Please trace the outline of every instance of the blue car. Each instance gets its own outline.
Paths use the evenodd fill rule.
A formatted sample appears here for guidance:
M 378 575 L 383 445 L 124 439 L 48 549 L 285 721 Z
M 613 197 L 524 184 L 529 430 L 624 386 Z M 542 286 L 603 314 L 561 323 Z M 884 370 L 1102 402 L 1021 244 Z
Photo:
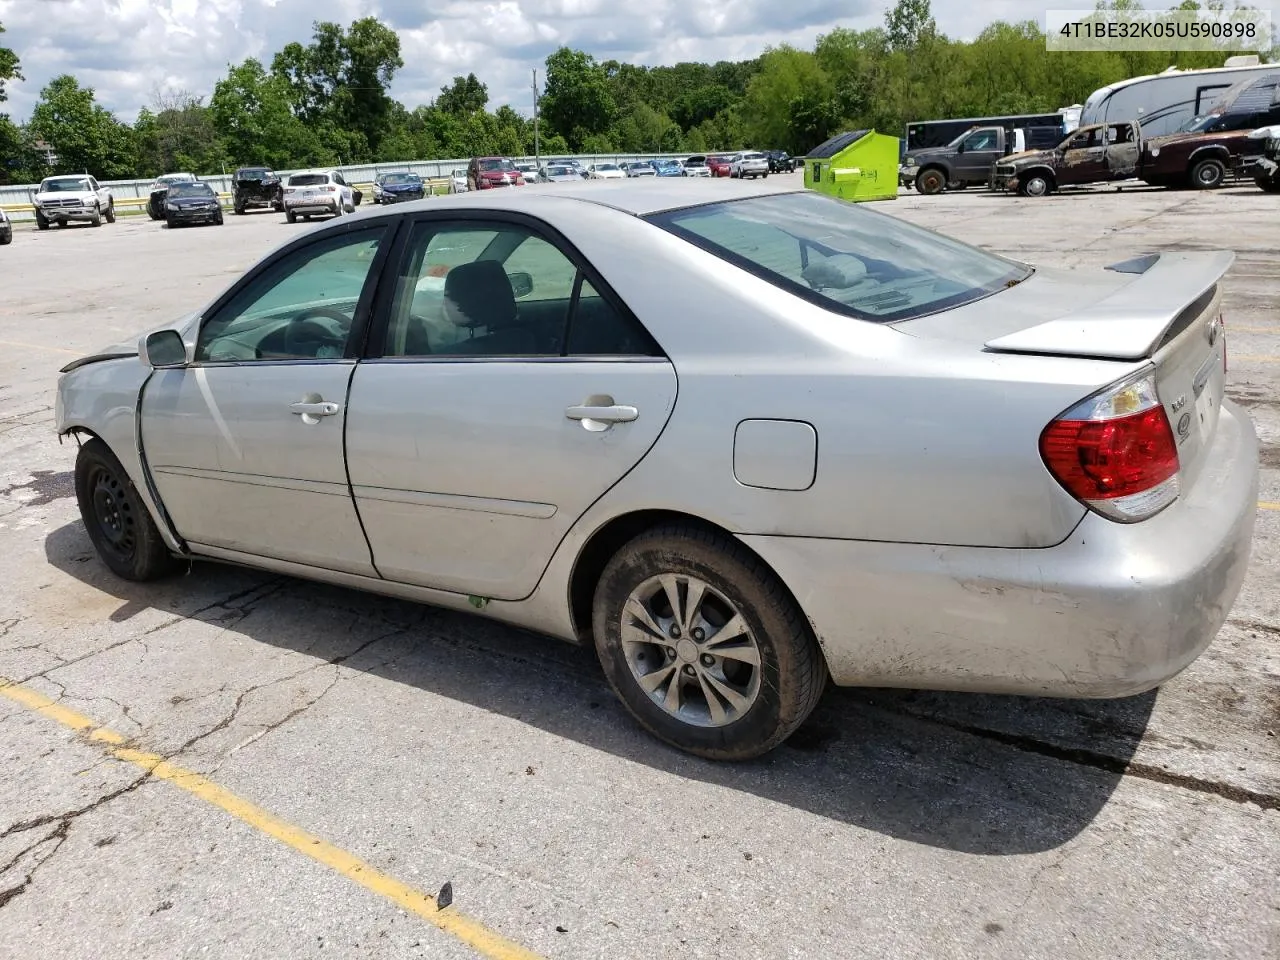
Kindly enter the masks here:
M 684 176 L 684 172 L 681 162 L 674 160 L 655 160 L 652 163 L 658 177 L 680 177 Z
M 422 199 L 425 195 L 425 183 L 417 173 L 382 173 L 375 179 L 373 193 L 374 203 L 387 204 L 403 201 Z

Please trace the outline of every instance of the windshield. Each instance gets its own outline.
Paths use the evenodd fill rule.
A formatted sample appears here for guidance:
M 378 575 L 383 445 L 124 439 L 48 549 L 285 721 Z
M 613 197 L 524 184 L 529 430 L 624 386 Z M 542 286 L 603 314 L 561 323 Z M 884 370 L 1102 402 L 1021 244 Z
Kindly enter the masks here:
M 517 170 L 511 160 L 503 159 L 484 159 L 479 162 L 479 169 L 486 172 L 493 172 L 502 171 L 511 172 Z
M 393 173 L 385 176 L 384 180 L 384 184 L 417 184 L 421 182 L 418 175 L 411 173 Z
M 875 322 L 899 321 L 920 317 L 988 296 L 1029 276 L 1030 268 L 875 211 L 827 196 L 806 192 L 711 204 L 652 215 L 648 220 L 737 266 L 824 308 Z
M 215 196 L 213 191 L 206 183 L 191 182 L 173 183 L 168 190 L 168 198 L 173 199 L 187 197 L 211 198 Z
M 88 191 L 92 189 L 87 178 L 61 178 L 41 181 L 39 192 L 79 192 Z
M 236 172 L 237 179 L 263 179 L 271 177 L 275 175 L 269 170 L 264 168 L 242 168 Z
M 323 185 L 328 183 L 328 176 L 324 174 L 298 174 L 290 177 L 289 182 L 290 186 L 310 186 Z
M 575 174 L 570 168 L 566 166 L 554 166 L 547 168 L 547 176 L 570 176 Z
M 608 163 L 604 163 L 606 164 L 601 164 L 596 167 L 596 170 L 601 171 L 612 171 L 620 169 L 617 165 Z

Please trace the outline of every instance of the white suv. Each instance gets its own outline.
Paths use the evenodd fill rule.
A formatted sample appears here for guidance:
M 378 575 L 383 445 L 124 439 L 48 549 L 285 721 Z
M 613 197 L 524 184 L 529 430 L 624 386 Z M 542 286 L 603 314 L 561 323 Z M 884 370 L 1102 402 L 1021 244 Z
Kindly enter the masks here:
M 769 165 L 767 157 L 762 152 L 743 152 L 735 155 L 730 164 L 730 176 L 742 179 L 760 177 L 767 177 L 769 172 Z
M 94 177 L 82 174 L 47 177 L 41 182 L 33 199 L 37 228 L 44 231 L 53 223 L 64 225 L 71 221 L 86 221 L 95 226 L 100 226 L 104 220 L 109 224 L 115 221 L 114 203 L 110 190 L 99 185 Z
M 353 189 L 337 170 L 314 170 L 295 173 L 289 176 L 283 188 L 283 201 L 287 222 L 294 223 L 299 215 L 308 220 L 314 215 L 331 215 L 337 217 L 354 211 L 356 203 Z

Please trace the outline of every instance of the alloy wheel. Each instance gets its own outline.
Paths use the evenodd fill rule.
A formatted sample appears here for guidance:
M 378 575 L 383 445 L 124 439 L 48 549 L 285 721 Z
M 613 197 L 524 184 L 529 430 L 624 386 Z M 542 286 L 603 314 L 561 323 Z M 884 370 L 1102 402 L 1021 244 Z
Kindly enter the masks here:
M 620 633 L 625 659 L 636 682 L 655 704 L 680 721 L 702 727 L 721 727 L 740 719 L 752 708 L 761 691 L 761 650 L 741 612 L 725 595 L 697 577 L 677 574 L 662 574 L 645 580 L 629 596 L 623 608 Z

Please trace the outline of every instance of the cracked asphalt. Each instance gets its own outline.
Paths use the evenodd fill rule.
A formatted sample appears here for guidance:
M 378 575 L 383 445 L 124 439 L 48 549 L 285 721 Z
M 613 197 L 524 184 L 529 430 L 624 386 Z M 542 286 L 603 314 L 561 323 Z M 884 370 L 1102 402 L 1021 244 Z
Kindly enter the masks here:
M 197 306 L 297 228 L 261 214 L 228 218 L 225 228 L 170 231 L 145 220 L 17 235 L 0 260 L 0 675 L 119 734 L 126 746 L 171 761 L 430 896 L 450 882 L 455 910 L 545 957 L 1244 958 L 1280 958 L 1280 510 L 1260 508 L 1250 576 L 1223 632 L 1201 660 L 1157 693 L 1118 701 L 1074 702 L 877 690 L 832 690 L 795 739 L 762 762 L 720 766 L 678 754 L 642 735 L 611 696 L 589 652 L 479 618 L 203 562 L 159 585 L 117 581 L 96 559 L 76 513 L 71 476 L 75 447 L 52 436 L 53 388 L 62 363 Z M 148 958 L 475 957 L 473 949 L 430 923 L 52 718 L 0 696 L 0 958 Z M 929 199 L 906 194 L 886 211 L 1031 262 L 1097 267 L 1143 251 L 1233 248 L 1239 256 L 1226 284 L 1230 396 L 1250 410 L 1263 443 L 1262 502 L 1280 504 L 1280 271 L 1274 199 L 1250 188 L 1210 193 L 1104 189 L 1031 201 L 968 191 Z

